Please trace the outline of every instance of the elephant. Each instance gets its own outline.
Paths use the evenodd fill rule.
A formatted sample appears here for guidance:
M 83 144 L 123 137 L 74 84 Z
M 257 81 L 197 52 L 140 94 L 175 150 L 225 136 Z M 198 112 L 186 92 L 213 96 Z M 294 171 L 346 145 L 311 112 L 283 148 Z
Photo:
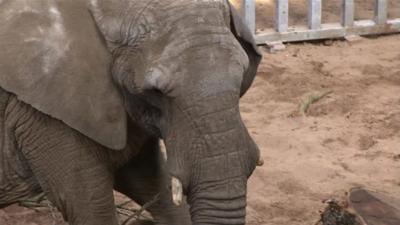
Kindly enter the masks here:
M 247 197 L 247 181 L 260 161 L 260 151 L 243 122 L 239 108 L 239 100 L 249 89 L 255 77 L 262 55 L 258 49 L 252 33 L 228 0 L 34 0 L 0 0 L 0 206 L 5 207 L 38 193 L 45 193 L 62 214 L 68 223 L 74 225 L 118 225 L 113 193 L 115 189 L 142 205 L 157 197 L 157 201 L 148 208 L 154 219 L 154 223 L 172 225 L 245 224 Z M 166 158 L 160 151 L 160 142 L 165 144 Z

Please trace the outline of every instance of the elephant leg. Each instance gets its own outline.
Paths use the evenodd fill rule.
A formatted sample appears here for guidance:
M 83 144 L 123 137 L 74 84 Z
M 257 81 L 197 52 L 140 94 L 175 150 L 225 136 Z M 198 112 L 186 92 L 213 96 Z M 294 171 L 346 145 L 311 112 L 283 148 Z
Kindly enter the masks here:
M 171 192 L 168 187 L 168 182 L 169 180 L 165 172 L 165 164 L 160 157 L 159 142 L 158 138 L 153 138 L 146 143 L 138 155 L 133 158 L 129 163 L 117 171 L 115 175 L 115 189 L 129 197 L 139 204 L 143 205 L 154 200 L 158 194 L 158 200 L 153 203 L 147 210 L 151 213 L 155 221 L 155 224 L 174 225 L 191 225 L 189 210 L 188 204 L 183 204 L 179 207 L 174 205 L 172 202 Z
M 109 159 L 107 152 L 108 150 L 100 146 L 64 124 L 39 112 L 33 110 L 28 106 L 24 105 L 14 107 L 16 117 L 16 127 L 15 135 L 17 138 L 18 145 L 39 183 L 42 189 L 47 195 L 50 201 L 63 213 L 64 219 L 73 225 L 118 225 L 115 208 L 113 193 L 113 173 L 110 168 Z

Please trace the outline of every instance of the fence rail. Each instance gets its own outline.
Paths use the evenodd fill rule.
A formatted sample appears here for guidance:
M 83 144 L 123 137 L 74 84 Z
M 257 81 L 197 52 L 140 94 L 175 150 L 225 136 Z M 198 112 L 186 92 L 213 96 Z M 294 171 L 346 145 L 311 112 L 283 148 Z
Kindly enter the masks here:
M 354 15 L 355 5 L 354 0 L 342 0 L 341 9 L 341 20 L 336 23 L 321 23 L 322 7 L 322 0 L 308 0 L 308 26 L 299 26 L 289 27 L 289 0 L 275 0 L 275 27 L 271 29 L 267 29 L 256 34 L 256 5 L 255 0 L 243 0 L 243 5 L 242 12 L 246 22 L 250 28 L 255 34 L 256 40 L 258 44 L 262 44 L 270 42 L 287 42 L 346 37 L 350 35 L 367 35 L 393 33 L 400 32 L 400 18 L 388 20 L 388 0 L 375 0 L 375 15 L 373 19 L 369 20 L 355 20 Z

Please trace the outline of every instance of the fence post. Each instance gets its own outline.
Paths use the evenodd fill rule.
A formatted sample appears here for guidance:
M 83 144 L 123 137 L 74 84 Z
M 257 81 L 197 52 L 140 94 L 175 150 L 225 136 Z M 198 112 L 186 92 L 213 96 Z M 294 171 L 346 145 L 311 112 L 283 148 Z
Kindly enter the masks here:
M 354 24 L 354 0 L 342 0 L 342 26 L 345 27 L 352 27 Z
M 308 5 L 308 24 L 309 28 L 313 30 L 316 29 L 320 29 L 321 27 L 321 15 L 322 9 L 321 0 L 309 0 Z
M 386 24 L 388 16 L 388 0 L 375 0 L 375 23 L 379 25 L 382 25 Z
M 288 29 L 289 8 L 288 0 L 275 0 L 275 7 L 276 5 L 275 14 L 275 27 L 277 32 L 286 32 Z
M 256 17 L 255 15 L 256 11 L 256 7 L 255 0 L 242 0 L 242 14 L 246 23 L 250 29 L 253 34 L 255 33 L 256 29 Z

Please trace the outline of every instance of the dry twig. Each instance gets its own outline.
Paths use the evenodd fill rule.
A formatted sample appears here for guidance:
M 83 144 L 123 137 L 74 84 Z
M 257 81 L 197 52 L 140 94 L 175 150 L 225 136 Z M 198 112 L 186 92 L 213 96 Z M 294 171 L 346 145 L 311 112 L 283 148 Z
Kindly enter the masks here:
M 150 220 L 152 219 L 143 215 L 143 212 L 157 202 L 160 198 L 160 194 L 156 194 L 152 200 L 146 203 L 139 209 L 135 209 L 127 207 L 128 203 L 132 203 L 132 200 L 126 201 L 116 205 L 117 213 L 128 218 L 121 224 L 126 225 L 134 219 L 140 220 L 141 219 Z M 56 214 L 57 210 L 55 206 L 47 199 L 45 194 L 41 192 L 41 194 L 25 200 L 19 202 L 20 206 L 31 209 L 37 212 L 42 212 L 40 211 L 46 210 L 50 211 L 53 222 L 53 225 L 57 225 L 57 221 Z
M 122 225 L 126 225 L 131 221 L 134 219 L 138 219 L 138 220 L 144 217 L 142 214 L 146 210 L 154 204 L 160 200 L 160 194 L 156 194 L 153 199 L 150 201 L 144 204 L 139 210 L 135 210 L 136 212 L 125 220 L 122 224 Z M 150 219 L 148 218 L 143 218 L 146 219 Z

